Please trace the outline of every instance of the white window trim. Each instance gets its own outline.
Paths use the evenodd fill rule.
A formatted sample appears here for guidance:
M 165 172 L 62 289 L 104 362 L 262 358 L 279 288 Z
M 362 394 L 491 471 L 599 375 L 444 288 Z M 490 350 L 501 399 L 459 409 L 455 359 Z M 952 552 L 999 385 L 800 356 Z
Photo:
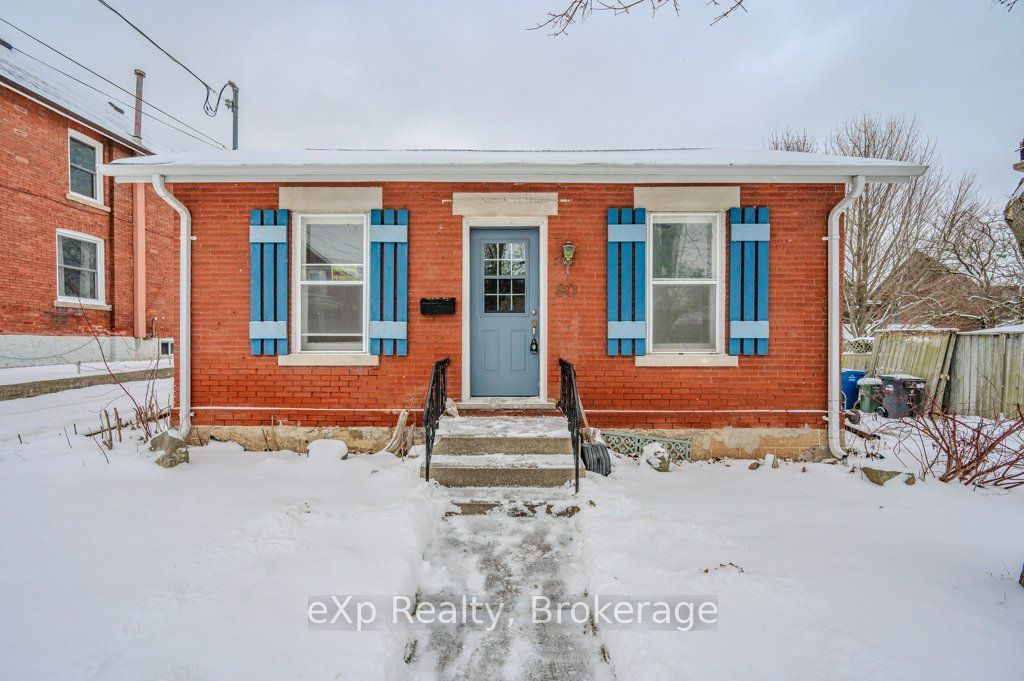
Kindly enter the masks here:
M 75 200 L 81 200 L 92 205 L 105 208 L 102 178 L 99 169 L 104 162 L 103 149 L 103 142 L 95 139 L 69 128 L 68 133 L 67 156 L 68 198 Z M 96 153 L 96 168 L 93 188 L 94 192 L 92 196 L 81 194 L 72 190 L 71 177 L 71 139 L 76 140 L 92 147 Z
M 702 212 L 650 212 L 647 217 L 646 280 L 646 335 L 647 355 L 636 357 L 636 366 L 736 366 L 736 361 L 709 361 L 709 358 L 729 357 L 724 354 L 724 343 L 725 323 L 724 314 L 725 266 L 726 256 L 724 235 L 725 211 Z M 710 218 L 714 224 L 716 257 L 714 277 L 716 282 L 715 327 L 716 337 L 714 350 L 655 351 L 653 341 L 653 226 L 656 221 L 675 218 Z M 708 280 L 678 280 L 678 283 L 707 284 Z
M 56 303 L 69 303 L 75 306 L 79 304 L 88 305 L 105 305 L 105 246 L 104 239 L 87 234 L 65 229 L 57 228 L 55 239 L 55 283 L 57 291 Z M 83 298 L 61 295 L 60 290 L 60 240 L 62 236 L 92 243 L 97 244 L 97 298 Z
M 309 366 L 310 364 L 288 360 L 280 361 L 293 355 L 304 355 L 312 360 L 318 357 L 325 358 L 325 365 L 346 365 L 331 360 L 341 357 L 369 357 L 369 293 L 370 287 L 369 254 L 370 250 L 369 231 L 369 213 L 302 213 L 296 215 L 292 226 L 292 334 L 291 345 L 293 349 L 289 355 L 279 355 L 279 365 Z M 363 293 L 362 346 L 360 350 L 302 350 L 301 335 L 301 285 L 302 227 L 306 220 L 321 222 L 329 220 L 346 221 L 361 221 L 363 226 Z

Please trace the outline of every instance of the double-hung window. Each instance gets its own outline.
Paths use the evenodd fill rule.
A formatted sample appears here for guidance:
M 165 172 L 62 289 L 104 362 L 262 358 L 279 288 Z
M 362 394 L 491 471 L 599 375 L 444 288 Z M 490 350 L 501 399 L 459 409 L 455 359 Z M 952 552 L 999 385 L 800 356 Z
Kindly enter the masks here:
M 69 151 L 69 194 L 98 203 L 103 203 L 100 179 L 98 175 L 97 168 L 102 161 L 102 143 L 78 132 L 69 129 L 68 145 Z
M 295 296 L 293 307 L 295 311 L 299 352 L 366 352 L 367 325 L 366 321 L 367 299 L 367 238 L 368 232 L 366 214 L 349 215 L 300 215 L 297 222 Z
M 678 213 L 674 214 L 653 214 L 650 225 L 649 284 L 649 348 L 656 353 L 716 353 L 721 351 L 722 307 L 722 215 L 717 213 Z
M 66 230 L 57 229 L 57 299 L 66 302 L 100 304 L 104 304 L 104 252 L 102 239 L 88 235 Z

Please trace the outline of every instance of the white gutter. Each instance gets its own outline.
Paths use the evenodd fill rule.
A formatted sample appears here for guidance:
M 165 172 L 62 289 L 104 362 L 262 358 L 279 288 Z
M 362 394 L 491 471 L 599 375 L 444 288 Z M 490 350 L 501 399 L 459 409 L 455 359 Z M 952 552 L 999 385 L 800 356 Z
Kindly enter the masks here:
M 828 253 L 828 389 L 827 441 L 830 454 L 836 458 L 842 459 L 846 455 L 842 448 L 840 438 L 840 421 L 843 404 L 841 389 L 841 370 L 842 310 L 840 295 L 840 283 L 843 272 L 842 245 L 840 226 L 840 217 L 847 209 L 863 192 L 865 185 L 865 178 L 862 174 L 852 177 L 852 190 L 834 206 L 829 215 L 827 231 Z
M 154 174 L 152 178 L 153 187 L 157 194 L 180 215 L 179 253 L 179 325 L 177 337 L 176 362 L 178 369 L 179 427 L 182 437 L 186 437 L 190 428 L 191 410 L 191 315 L 191 233 L 192 219 L 189 210 L 167 190 L 164 175 Z

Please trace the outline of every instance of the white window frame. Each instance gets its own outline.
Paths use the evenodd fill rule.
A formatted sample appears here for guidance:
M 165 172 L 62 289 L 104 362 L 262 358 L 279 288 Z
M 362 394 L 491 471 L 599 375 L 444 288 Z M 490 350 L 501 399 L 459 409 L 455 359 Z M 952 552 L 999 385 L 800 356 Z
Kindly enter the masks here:
M 705 212 L 665 212 L 649 213 L 647 220 L 646 277 L 646 344 L 648 353 L 661 356 L 688 355 L 716 356 L 724 354 L 724 339 L 725 323 L 724 316 L 725 268 L 726 256 L 724 234 L 724 211 Z M 654 350 L 653 329 L 654 324 L 653 311 L 653 270 L 654 254 L 653 227 L 656 222 L 670 221 L 674 219 L 696 219 L 711 219 L 714 231 L 714 252 L 717 257 L 713 261 L 713 282 L 716 288 L 715 303 L 715 348 L 700 350 Z M 695 284 L 708 285 L 712 280 L 702 279 L 679 279 L 670 281 L 674 284 Z
M 370 254 L 369 227 L 369 213 L 303 213 L 295 216 L 293 221 L 292 248 L 292 280 L 293 284 L 292 301 L 293 318 L 292 323 L 292 346 L 294 354 L 307 355 L 367 355 L 369 340 L 369 301 L 370 281 L 369 258 Z M 321 222 L 330 220 L 341 222 L 361 222 L 363 227 L 363 264 L 362 347 L 358 350 L 328 350 L 322 349 L 302 350 L 301 318 L 302 312 L 302 280 L 303 226 L 308 221 Z M 335 285 L 347 285 L 342 282 L 335 282 Z
M 56 248 L 55 255 L 55 281 L 57 292 L 56 301 L 78 304 L 83 303 L 97 305 L 105 305 L 105 266 L 104 239 L 83 233 L 59 228 L 56 230 L 55 243 Z M 97 298 L 84 298 L 63 295 L 60 290 L 60 271 L 61 265 L 60 260 L 61 248 L 60 241 L 61 237 L 70 238 L 95 244 L 97 248 L 97 280 L 96 284 Z
M 103 163 L 103 142 L 90 137 L 72 129 L 68 129 L 67 160 L 68 192 L 69 197 L 77 198 L 103 206 L 104 202 L 102 177 L 98 169 Z M 85 144 L 93 148 L 96 154 L 96 170 L 94 176 L 92 196 L 81 194 L 73 190 L 71 180 L 71 139 Z

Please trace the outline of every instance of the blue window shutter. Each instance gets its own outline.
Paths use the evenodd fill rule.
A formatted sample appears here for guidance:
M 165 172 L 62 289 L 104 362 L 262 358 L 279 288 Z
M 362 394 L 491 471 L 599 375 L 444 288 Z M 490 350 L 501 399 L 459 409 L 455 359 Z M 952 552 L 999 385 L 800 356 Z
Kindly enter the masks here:
M 409 214 L 407 210 L 373 209 L 370 216 L 370 297 L 369 334 L 371 354 L 406 356 L 408 351 L 407 340 L 408 310 L 408 234 Z
M 646 210 L 642 208 L 610 208 L 607 212 L 608 237 L 607 289 L 608 355 L 646 355 Z
M 768 351 L 769 327 L 769 256 L 770 230 L 769 209 L 765 207 L 730 208 L 729 315 L 729 355 L 766 355 Z
M 288 354 L 288 327 L 287 320 L 288 298 L 288 210 L 250 210 L 250 318 L 249 328 L 250 352 L 254 355 L 277 355 Z

